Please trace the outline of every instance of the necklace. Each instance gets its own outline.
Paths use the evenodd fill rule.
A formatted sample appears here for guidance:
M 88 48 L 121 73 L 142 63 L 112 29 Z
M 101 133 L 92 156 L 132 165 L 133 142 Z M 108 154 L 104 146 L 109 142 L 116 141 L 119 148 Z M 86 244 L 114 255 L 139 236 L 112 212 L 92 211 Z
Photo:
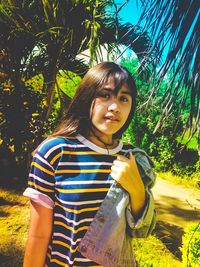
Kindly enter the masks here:
M 99 137 L 92 131 L 93 134 L 98 140 L 99 141 L 105 145 L 103 146 L 107 146 L 105 147 L 109 146 L 113 146 L 114 145 L 114 141 L 113 139 L 111 144 L 106 143 L 103 141 L 102 141 L 100 137 Z

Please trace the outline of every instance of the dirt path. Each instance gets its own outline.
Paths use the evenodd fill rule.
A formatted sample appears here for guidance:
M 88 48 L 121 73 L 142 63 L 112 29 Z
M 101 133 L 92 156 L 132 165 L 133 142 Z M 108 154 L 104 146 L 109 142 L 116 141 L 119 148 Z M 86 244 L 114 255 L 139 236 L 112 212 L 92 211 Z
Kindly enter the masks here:
M 153 191 L 157 212 L 157 225 L 155 231 L 156 235 L 164 242 L 169 249 L 177 258 L 181 259 L 181 254 L 179 248 L 181 246 L 183 231 L 186 226 L 191 222 L 200 222 L 200 193 L 192 189 L 183 188 L 182 186 L 175 185 L 167 181 L 158 178 L 155 187 L 154 186 Z

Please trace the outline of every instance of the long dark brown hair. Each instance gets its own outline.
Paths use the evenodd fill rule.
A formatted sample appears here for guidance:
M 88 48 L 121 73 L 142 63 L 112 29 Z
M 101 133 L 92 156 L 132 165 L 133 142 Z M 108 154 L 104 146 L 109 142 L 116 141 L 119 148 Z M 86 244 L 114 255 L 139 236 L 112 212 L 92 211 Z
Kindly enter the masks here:
M 126 122 L 120 130 L 113 135 L 113 138 L 120 138 L 123 133 L 129 125 L 133 117 L 136 105 L 136 97 L 137 93 L 136 86 L 134 80 L 131 75 L 126 69 L 115 63 L 111 62 L 103 62 L 98 64 L 89 70 L 85 75 L 80 83 L 68 109 L 66 115 L 51 136 L 64 136 L 75 135 L 80 134 L 86 137 L 88 136 L 91 130 L 91 118 L 90 111 L 92 103 L 98 93 L 102 90 L 108 79 L 110 77 L 114 78 L 115 84 L 115 91 L 118 92 L 123 84 L 127 84 L 131 92 L 132 100 L 132 106 L 128 118 Z

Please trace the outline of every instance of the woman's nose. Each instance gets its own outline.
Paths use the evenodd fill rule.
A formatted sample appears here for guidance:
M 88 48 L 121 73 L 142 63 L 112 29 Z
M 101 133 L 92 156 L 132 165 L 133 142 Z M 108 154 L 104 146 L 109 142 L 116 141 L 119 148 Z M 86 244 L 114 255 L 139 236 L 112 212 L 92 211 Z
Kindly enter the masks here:
M 121 111 L 120 110 L 117 100 L 118 99 L 113 99 L 110 103 L 108 107 L 108 111 L 117 112 L 117 113 Z

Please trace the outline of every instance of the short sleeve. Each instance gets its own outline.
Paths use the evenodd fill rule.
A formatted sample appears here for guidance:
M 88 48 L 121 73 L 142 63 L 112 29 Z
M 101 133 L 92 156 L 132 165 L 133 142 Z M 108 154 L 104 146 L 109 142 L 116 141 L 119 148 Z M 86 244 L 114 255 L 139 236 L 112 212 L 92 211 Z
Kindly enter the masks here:
M 39 151 L 36 151 L 36 152 L 33 157 L 31 164 L 30 169 L 28 180 L 28 186 L 24 192 L 23 195 L 30 198 L 33 201 L 46 207 L 51 209 L 54 207 L 55 191 L 55 190 L 54 167 L 48 161 Z

